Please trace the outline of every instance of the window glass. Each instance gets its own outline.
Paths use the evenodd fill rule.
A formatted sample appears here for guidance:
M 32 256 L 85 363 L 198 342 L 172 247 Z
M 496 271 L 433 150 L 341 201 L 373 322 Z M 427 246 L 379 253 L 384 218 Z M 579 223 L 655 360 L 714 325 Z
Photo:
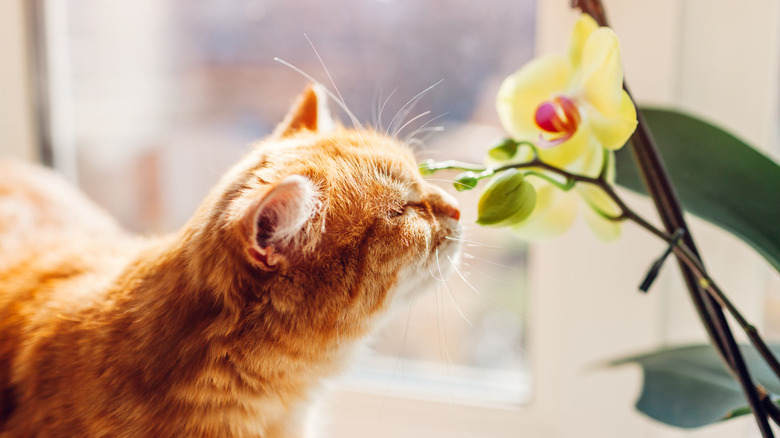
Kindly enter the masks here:
M 141 232 L 166 232 L 183 224 L 221 174 L 248 150 L 249 144 L 270 132 L 308 80 L 274 58 L 279 57 L 339 92 L 348 108 L 364 123 L 400 128 L 397 137 L 410 139 L 422 158 L 457 159 L 479 162 L 486 146 L 503 136 L 494 111 L 494 95 L 501 80 L 532 57 L 535 5 L 532 0 L 484 2 L 387 0 L 383 1 L 179 0 L 137 0 L 133 2 L 103 2 L 96 0 L 71 0 L 66 9 L 58 9 L 62 43 L 47 48 L 68 59 L 64 82 L 80 186 L 94 199 L 116 215 L 128 229 Z M 372 351 L 346 380 L 350 386 L 453 399 L 519 402 L 527 398 L 528 378 L 524 345 L 526 303 L 525 246 L 499 230 L 480 230 L 473 223 L 476 194 L 457 195 L 464 207 L 465 253 L 459 270 L 378 333 Z M 451 191 L 450 175 L 435 176 Z M 332 110 L 348 125 L 348 118 L 332 104 Z M 437 83 L 412 105 L 410 99 Z

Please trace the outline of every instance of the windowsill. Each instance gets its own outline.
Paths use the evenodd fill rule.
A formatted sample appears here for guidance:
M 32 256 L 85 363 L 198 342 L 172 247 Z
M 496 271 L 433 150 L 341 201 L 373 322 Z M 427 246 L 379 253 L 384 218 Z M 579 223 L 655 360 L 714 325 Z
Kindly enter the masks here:
M 527 369 L 515 370 L 503 370 L 472 367 L 460 365 L 434 363 L 404 359 L 399 360 L 386 357 L 373 357 L 367 359 L 338 381 L 338 388 L 351 392 L 437 402 L 467 406 L 513 409 L 531 402 L 532 393 L 532 382 L 530 374 Z

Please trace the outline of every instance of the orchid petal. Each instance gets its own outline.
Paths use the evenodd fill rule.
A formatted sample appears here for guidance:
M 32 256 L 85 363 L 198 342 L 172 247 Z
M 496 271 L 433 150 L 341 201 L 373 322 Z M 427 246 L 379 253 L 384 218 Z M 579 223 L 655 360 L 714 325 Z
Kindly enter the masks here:
M 619 216 L 622 212 L 620 208 L 603 190 L 596 186 L 591 184 L 577 184 L 576 190 L 590 207 L 597 212 L 613 217 Z
M 637 125 L 637 114 L 635 106 L 628 94 L 622 90 L 620 106 L 617 113 L 614 116 L 607 118 L 595 111 L 589 112 L 588 115 L 592 132 L 604 147 L 611 150 L 616 150 L 621 148 L 628 140 L 635 130 Z
M 605 117 L 613 117 L 621 107 L 623 72 L 621 61 L 620 48 L 618 37 L 611 29 L 602 26 L 591 33 L 583 48 L 581 63 L 582 75 L 581 80 L 582 89 L 586 101 Z
M 546 181 L 536 178 L 529 177 L 528 181 L 535 187 L 537 197 L 535 209 L 529 217 L 519 224 L 510 228 L 516 233 L 523 238 L 531 240 L 551 238 L 559 235 L 568 230 L 576 219 L 577 207 L 576 193 L 564 192 Z
M 583 150 L 578 159 L 567 166 L 566 170 L 570 172 L 590 177 L 596 177 L 599 175 L 604 159 L 604 151 L 595 137 L 591 136 L 587 148 Z
M 576 191 L 580 194 L 587 205 L 583 212 L 586 222 L 597 237 L 604 241 L 612 241 L 616 239 L 620 236 L 621 228 L 619 222 L 613 221 L 603 216 L 618 217 L 622 212 L 621 208 L 601 189 L 593 185 L 587 184 L 577 184 Z M 614 159 L 610 159 L 610 163 L 614 163 Z M 608 177 L 610 172 L 608 169 L 607 175 Z
M 536 124 L 534 118 L 536 110 L 541 103 L 555 95 L 561 93 L 568 87 L 571 77 L 571 70 L 568 60 L 562 56 L 550 55 L 533 60 L 504 80 L 498 91 L 497 100 L 497 109 L 499 117 L 505 129 L 516 139 L 536 141 L 540 129 Z
M 620 223 L 606 219 L 590 208 L 584 208 L 583 215 L 586 223 L 599 240 L 606 242 L 612 242 L 617 240 L 621 236 L 622 228 Z
M 569 59 L 572 66 L 572 70 L 576 71 L 579 68 L 584 45 L 591 33 L 599 27 L 596 21 L 589 14 L 582 14 L 575 24 L 570 38 L 569 51 Z
M 589 146 L 593 146 L 591 131 L 587 123 L 581 123 L 578 127 L 577 131 L 567 140 L 554 147 L 538 150 L 539 156 L 544 162 L 557 167 L 565 168 L 572 163 L 578 160 L 584 152 L 588 150 Z

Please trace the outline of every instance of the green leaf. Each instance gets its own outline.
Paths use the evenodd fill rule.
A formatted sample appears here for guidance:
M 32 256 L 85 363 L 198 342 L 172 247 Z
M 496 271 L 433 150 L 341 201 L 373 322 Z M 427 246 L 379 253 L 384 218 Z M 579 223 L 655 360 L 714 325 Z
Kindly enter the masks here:
M 737 236 L 757 250 L 774 268 L 780 271 L 780 174 L 780 166 L 739 139 L 717 127 L 690 116 L 669 110 L 642 109 L 685 210 L 717 225 Z M 646 192 L 629 147 L 623 147 L 617 154 L 617 184 L 641 193 Z
M 422 176 L 430 176 L 434 174 L 435 170 L 436 162 L 432 159 L 427 159 L 419 164 L 419 171 Z
M 455 178 L 454 182 L 454 186 L 457 191 L 463 191 L 470 190 L 476 187 L 479 181 L 479 177 L 476 173 L 471 171 L 467 171 L 460 174 Z
M 511 138 L 506 138 L 488 150 L 488 156 L 496 160 L 501 161 L 506 161 L 512 158 L 517 152 L 519 144 L 518 142 Z
M 726 369 L 718 355 L 709 344 L 662 349 L 655 352 L 614 361 L 610 365 L 615 366 L 633 363 L 640 365 L 644 375 L 642 391 L 636 403 L 637 410 L 658 421 L 681 428 L 695 428 L 747 414 L 751 412 L 740 386 L 732 377 Z M 752 347 L 744 346 L 740 347 L 754 380 L 766 388 L 776 402 L 780 393 L 780 382 Z M 780 345 L 769 346 L 776 356 L 780 353 Z

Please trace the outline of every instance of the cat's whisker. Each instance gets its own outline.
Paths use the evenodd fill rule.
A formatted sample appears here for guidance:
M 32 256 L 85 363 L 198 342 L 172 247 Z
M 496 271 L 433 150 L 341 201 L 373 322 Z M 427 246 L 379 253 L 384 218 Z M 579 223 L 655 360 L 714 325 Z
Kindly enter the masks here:
M 335 94 L 329 89 L 323 83 L 304 71 L 298 67 L 278 57 L 274 57 L 274 61 L 278 62 L 290 68 L 303 76 L 310 81 L 319 86 L 321 90 L 343 110 L 349 117 L 356 129 L 356 131 L 360 137 L 362 143 L 365 143 L 362 136 L 362 133 L 364 129 L 356 117 L 341 98 Z
M 444 300 L 440 297 L 437 301 L 437 309 L 440 313 L 441 317 L 439 318 L 439 322 L 440 328 L 439 332 L 441 340 L 441 344 L 443 347 L 447 360 L 448 368 L 447 366 L 448 376 L 449 374 L 449 365 L 454 363 L 453 362 L 447 346 L 445 332 L 446 334 L 446 326 L 444 316 L 445 315 L 444 308 Z M 445 287 L 446 282 L 442 280 L 439 291 L 441 296 L 441 288 Z M 439 253 L 438 248 L 435 253 L 436 259 L 438 265 Z M 439 270 L 440 276 L 441 274 L 441 270 Z
M 489 258 L 476 256 L 472 254 L 470 256 L 470 260 L 476 261 L 480 263 L 487 264 L 511 271 L 524 271 L 524 268 L 517 266 L 506 264 L 500 263 L 496 261 Z M 494 249 L 489 247 L 488 247 L 488 249 Z
M 402 125 L 397 131 L 394 135 L 394 136 L 399 134 L 409 125 L 415 121 L 431 113 L 430 109 L 412 118 Z
M 457 268 L 457 264 L 447 255 L 447 259 L 449 260 L 453 267 L 455 271 L 461 279 L 475 294 L 477 296 L 481 298 L 486 298 L 482 293 L 473 286 Z M 504 308 L 506 306 L 500 305 Z M 496 303 L 497 304 L 501 305 L 500 303 Z
M 446 292 L 452 304 L 457 312 L 466 323 L 469 327 L 474 328 L 475 326 L 466 316 L 465 314 L 457 303 L 452 292 L 447 283 L 446 280 L 442 280 L 441 285 Z M 436 262 L 439 274 L 441 278 L 445 278 L 442 272 L 437 250 Z M 457 266 L 453 265 L 454 269 L 457 270 Z
M 378 122 L 378 112 L 380 107 L 380 103 L 382 96 L 382 88 L 375 88 L 374 94 L 372 92 L 371 113 L 371 117 L 372 125 L 376 131 L 380 129 L 377 128 Z
M 445 237 L 445 239 L 450 240 L 457 242 L 462 245 L 478 248 L 492 249 L 506 251 L 512 249 L 505 246 L 504 247 L 485 244 L 485 243 L 475 241 L 461 238 Z M 501 265 L 505 267 L 513 268 L 512 266 Z M 470 255 L 471 258 L 476 256 Z
M 438 132 L 442 132 L 445 131 L 445 127 L 440 125 L 435 126 L 427 127 L 417 130 L 414 135 L 423 134 L 429 134 L 421 139 L 426 139 L 430 134 Z
M 306 38 L 319 61 L 323 68 L 323 69 L 331 83 L 337 95 L 342 107 L 350 118 L 354 126 L 358 133 L 362 135 L 361 131 L 365 130 L 362 125 L 352 111 L 349 110 L 344 99 L 324 62 L 315 46 L 309 37 L 304 32 L 304 37 Z
M 442 79 L 437 82 L 422 91 L 416 95 L 405 104 L 401 108 L 394 116 L 391 120 L 385 133 L 386 135 L 395 137 L 397 131 L 393 129 L 397 120 L 403 120 L 411 109 L 412 109 L 419 99 L 426 94 L 432 89 L 444 81 Z M 392 131 L 392 135 L 390 134 Z
M 467 287 L 479 298 L 484 300 L 492 305 L 492 306 L 506 315 L 522 323 L 526 320 L 520 316 L 514 310 L 509 308 L 492 297 L 479 291 L 472 283 L 467 280 L 465 276 L 458 268 L 457 264 L 447 255 L 447 258 L 452 265 L 455 271 Z M 525 349 L 514 341 L 512 341 L 513 346 L 519 351 L 525 353 Z
M 422 139 L 416 139 L 416 138 L 408 141 L 406 144 L 412 151 L 416 151 L 420 148 L 421 148 L 425 145 L 425 141 Z
M 461 243 L 460 245 L 465 248 L 473 248 L 478 249 L 485 248 L 481 245 L 471 244 L 467 243 Z M 463 255 L 469 258 L 473 258 L 474 256 L 469 254 L 467 255 L 465 254 Z
M 448 111 L 437 116 L 432 118 L 422 125 L 419 128 L 403 139 L 402 143 L 406 143 L 423 129 L 427 127 L 428 125 L 436 120 L 449 114 Z
M 397 86 L 387 97 L 382 104 L 379 110 L 376 121 L 375 125 L 377 125 L 377 131 L 381 131 L 382 129 L 382 115 L 386 106 L 390 99 L 396 92 L 399 88 Z
M 439 283 L 446 281 L 443 278 L 437 277 L 431 269 L 432 268 L 428 268 L 429 272 L 434 280 L 435 280 Z
M 391 375 L 390 380 L 387 385 L 385 392 L 379 411 L 379 419 L 378 423 L 381 423 L 381 418 L 384 408 L 397 373 L 398 368 L 403 358 L 406 346 L 410 324 L 417 302 L 417 298 L 415 295 L 412 299 L 407 317 L 403 338 L 402 337 L 401 347 L 398 353 Z
M 442 132 L 446 129 L 442 126 L 433 126 L 421 130 L 413 137 L 408 139 L 405 143 L 415 151 L 415 148 L 424 146 L 429 138 L 433 136 L 437 132 Z M 419 137 L 416 136 L 419 135 Z

